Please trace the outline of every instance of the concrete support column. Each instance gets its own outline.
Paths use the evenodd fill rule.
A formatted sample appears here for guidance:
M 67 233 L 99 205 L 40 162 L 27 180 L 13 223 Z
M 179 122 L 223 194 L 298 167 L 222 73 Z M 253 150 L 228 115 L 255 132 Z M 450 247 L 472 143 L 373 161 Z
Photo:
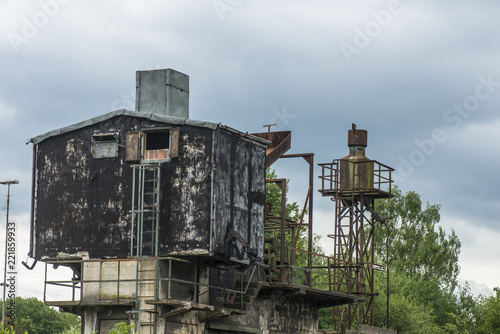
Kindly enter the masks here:
M 210 298 L 209 288 L 205 285 L 209 285 L 210 281 L 210 271 L 208 267 L 200 265 L 198 271 L 199 269 L 199 283 L 204 285 L 205 286 L 200 286 L 199 291 L 199 303 L 204 304 L 209 304 Z
M 85 308 L 83 316 L 83 334 L 91 334 L 98 330 L 98 319 L 97 310 L 94 308 Z

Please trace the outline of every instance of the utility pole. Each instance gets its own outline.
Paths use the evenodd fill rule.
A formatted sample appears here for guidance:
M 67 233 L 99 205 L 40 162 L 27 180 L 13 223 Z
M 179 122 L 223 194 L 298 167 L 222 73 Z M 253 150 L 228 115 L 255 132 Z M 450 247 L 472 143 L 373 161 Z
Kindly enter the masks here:
M 5 309 L 6 285 L 7 263 L 7 259 L 8 231 L 9 218 L 10 196 L 10 188 L 11 184 L 17 184 L 20 182 L 17 180 L 8 180 L 4 181 L 0 181 L 0 184 L 6 185 L 8 186 L 7 203 L 6 224 L 6 228 L 5 251 L 5 259 L 4 268 L 3 291 L 3 296 L 2 317 L 2 328 L 5 328 Z

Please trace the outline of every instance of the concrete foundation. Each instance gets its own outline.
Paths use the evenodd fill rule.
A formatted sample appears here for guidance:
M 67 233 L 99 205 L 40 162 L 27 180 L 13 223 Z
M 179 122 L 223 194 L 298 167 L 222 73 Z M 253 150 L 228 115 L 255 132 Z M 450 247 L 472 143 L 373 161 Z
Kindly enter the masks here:
M 365 325 L 361 325 L 358 330 L 350 330 L 345 333 L 348 334 L 397 334 L 397 331 L 392 329 L 388 329 L 376 327 L 369 326 Z

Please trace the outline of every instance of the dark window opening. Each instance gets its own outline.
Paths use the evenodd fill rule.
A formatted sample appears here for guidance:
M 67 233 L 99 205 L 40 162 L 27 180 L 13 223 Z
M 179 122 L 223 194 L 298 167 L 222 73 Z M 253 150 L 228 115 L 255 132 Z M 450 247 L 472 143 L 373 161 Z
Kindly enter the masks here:
M 100 133 L 92 135 L 92 151 L 93 157 L 97 159 L 106 158 L 114 158 L 118 156 L 118 132 L 113 133 Z
M 112 134 L 106 134 L 102 135 L 94 135 L 93 138 L 95 142 L 107 142 L 116 141 L 116 136 Z
M 150 132 L 146 134 L 146 150 L 150 150 L 167 149 L 169 148 L 170 136 L 170 132 L 168 131 L 163 131 L 159 132 Z

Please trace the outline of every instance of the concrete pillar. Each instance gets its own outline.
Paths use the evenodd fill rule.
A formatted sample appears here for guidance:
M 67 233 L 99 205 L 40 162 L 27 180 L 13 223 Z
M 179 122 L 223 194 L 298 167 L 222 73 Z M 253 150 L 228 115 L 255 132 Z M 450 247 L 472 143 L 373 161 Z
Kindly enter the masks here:
M 83 321 L 82 325 L 83 329 L 83 334 L 92 334 L 96 331 L 98 330 L 98 317 L 97 310 L 94 308 L 85 308 L 83 316 Z

